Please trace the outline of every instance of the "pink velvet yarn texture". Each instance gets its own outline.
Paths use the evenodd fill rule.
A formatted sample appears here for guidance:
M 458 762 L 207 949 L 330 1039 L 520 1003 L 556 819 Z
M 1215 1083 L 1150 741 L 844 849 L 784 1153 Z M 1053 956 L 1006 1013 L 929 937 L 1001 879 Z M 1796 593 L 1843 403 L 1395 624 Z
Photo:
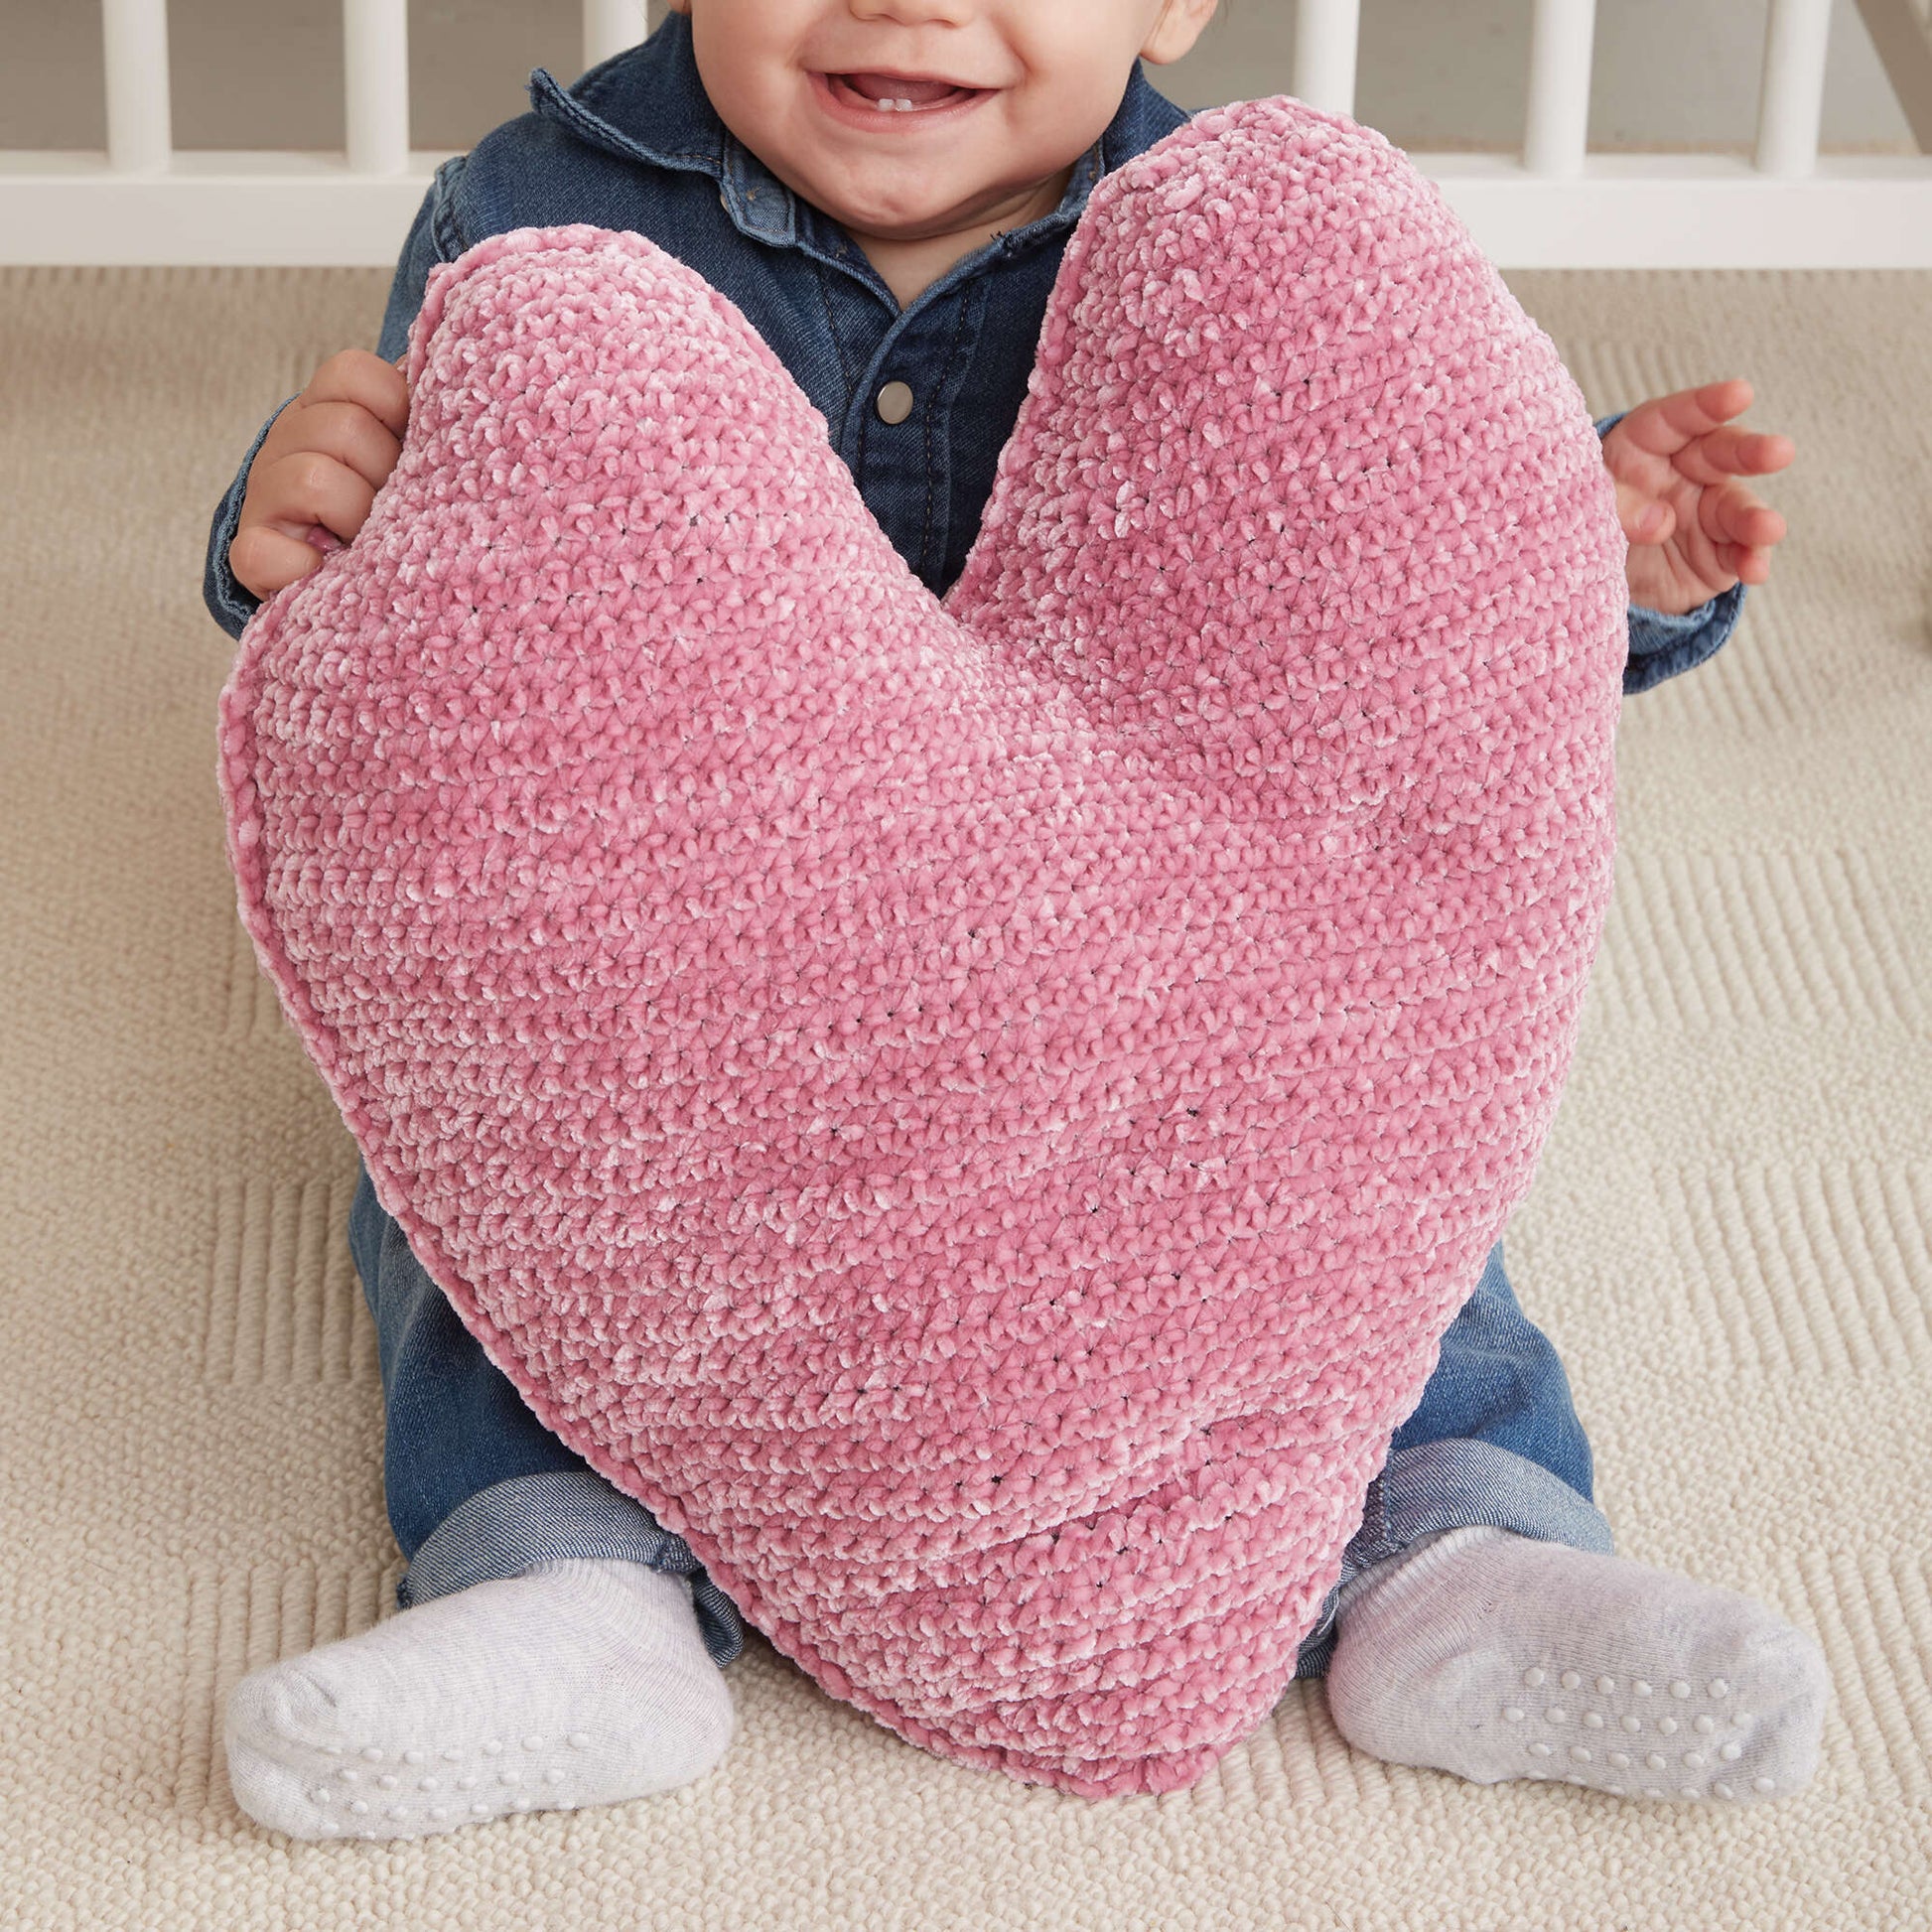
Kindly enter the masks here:
M 1542 1154 L 1569 1067 L 1613 880 L 1614 734 L 1626 651 L 1625 547 L 1587 404 L 1556 354 L 1432 185 L 1381 135 L 1282 95 L 1205 112 L 1100 181 L 1064 252 L 1029 388 L 962 577 L 936 602 L 878 529 L 816 409 L 733 302 L 646 237 L 578 224 L 497 234 L 434 270 L 410 340 L 411 414 L 401 458 L 354 541 L 262 606 L 219 699 L 219 777 L 241 917 L 387 1208 L 465 1323 L 550 1431 L 686 1540 L 750 1622 L 828 1691 L 937 1755 L 1091 1797 L 1187 1787 L 1258 1726 L 1284 1692 L 1389 1447 Z

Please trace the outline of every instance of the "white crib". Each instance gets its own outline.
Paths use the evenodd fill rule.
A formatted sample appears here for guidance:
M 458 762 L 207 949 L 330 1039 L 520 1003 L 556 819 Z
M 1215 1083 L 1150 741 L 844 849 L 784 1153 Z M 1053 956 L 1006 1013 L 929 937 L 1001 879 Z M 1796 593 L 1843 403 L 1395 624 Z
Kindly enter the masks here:
M 1770 0 L 1753 154 L 1616 154 L 1586 151 L 1596 0 L 1523 0 L 1534 8 L 1528 110 L 1518 153 L 1411 153 L 1503 268 L 1932 268 L 1932 0 L 1856 0 L 1915 135 L 1921 154 L 1821 156 L 1818 143 L 1831 0 Z M 102 0 L 108 149 L 99 155 L 0 150 L 0 264 L 390 265 L 441 153 L 410 148 L 406 0 L 345 0 L 345 153 L 182 152 L 172 147 L 166 0 Z M 1361 0 L 1268 0 L 1297 7 L 1294 70 L 1274 86 L 1326 109 L 1353 112 Z M 583 0 L 583 64 L 606 59 L 637 37 L 636 0 Z

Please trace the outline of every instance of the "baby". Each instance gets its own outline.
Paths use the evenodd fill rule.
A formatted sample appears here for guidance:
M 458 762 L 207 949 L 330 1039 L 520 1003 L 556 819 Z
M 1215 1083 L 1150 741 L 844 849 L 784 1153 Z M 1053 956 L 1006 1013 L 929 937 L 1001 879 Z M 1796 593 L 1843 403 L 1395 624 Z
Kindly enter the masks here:
M 645 233 L 732 298 L 822 412 L 873 515 L 936 598 L 959 576 L 1020 407 L 1062 249 L 1096 181 L 1188 118 L 1148 84 L 1139 63 L 1180 59 L 1207 25 L 1217 0 L 675 0 L 659 32 L 564 89 L 538 69 L 532 108 L 440 169 L 404 247 L 376 353 L 344 349 L 264 425 L 213 520 L 206 575 L 209 610 L 237 637 L 258 605 L 355 536 L 399 455 L 410 399 L 396 364 L 432 266 L 509 228 L 581 222 Z M 250 1673 L 230 1699 L 225 1742 L 236 1799 L 256 1820 L 300 1839 L 420 1837 L 508 1812 L 621 1802 L 699 1779 L 727 1749 L 735 1717 L 722 1670 L 743 1648 L 744 1622 L 683 1542 L 547 1433 L 457 1318 L 362 1172 L 349 1216 L 348 1240 L 376 1325 L 385 1403 L 385 1485 L 390 1521 L 407 1562 L 395 1616 L 356 1636 Z M 1747 1596 L 1614 1557 L 1561 1361 L 1514 1301 L 1498 1245 L 1446 1338 L 1421 1403 L 1398 1431 L 1296 1674 L 1322 1677 L 1336 1727 L 1359 1749 L 1477 1781 L 1558 1777 L 1621 1796 L 1744 1802 L 1801 1790 L 1817 1763 L 1828 1685 L 1817 1643 Z M 1763 583 L 1784 522 L 1734 479 L 1787 465 L 1790 442 L 1737 428 L 1750 386 L 1734 379 L 1656 399 L 1598 425 L 1630 547 L 1631 692 L 1692 667 L 1725 641 L 1748 582 Z

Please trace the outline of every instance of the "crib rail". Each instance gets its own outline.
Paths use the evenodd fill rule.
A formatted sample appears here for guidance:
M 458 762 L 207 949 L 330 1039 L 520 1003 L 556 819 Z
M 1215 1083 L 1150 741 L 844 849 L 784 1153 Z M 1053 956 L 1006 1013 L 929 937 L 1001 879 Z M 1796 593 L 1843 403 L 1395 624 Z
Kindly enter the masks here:
M 1818 153 L 1831 0 L 1770 0 L 1755 146 L 1751 155 L 1590 153 L 1586 142 L 1596 0 L 1534 0 L 1528 106 L 1518 153 L 1411 153 L 1502 267 L 1932 268 L 1932 154 L 1831 156 Z M 410 147 L 406 0 L 344 0 L 345 151 L 331 153 L 181 151 L 172 146 L 166 0 L 102 0 L 107 150 L 93 154 L 0 150 L 0 263 L 390 265 L 441 153 Z M 1361 0 L 1297 0 L 1295 70 L 1279 86 L 1318 107 L 1353 112 Z M 1856 0 L 1922 151 L 1932 144 L 1932 0 Z M 583 64 L 606 59 L 638 37 L 636 0 L 583 0 Z

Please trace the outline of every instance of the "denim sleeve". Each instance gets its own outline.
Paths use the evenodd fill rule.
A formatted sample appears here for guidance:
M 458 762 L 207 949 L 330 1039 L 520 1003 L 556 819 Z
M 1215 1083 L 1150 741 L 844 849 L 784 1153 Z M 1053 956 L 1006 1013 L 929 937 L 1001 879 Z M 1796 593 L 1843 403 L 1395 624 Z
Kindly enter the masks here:
M 449 157 L 437 169 L 403 246 L 387 301 L 376 352 L 391 363 L 400 359 L 407 345 L 410 329 L 422 305 L 429 273 L 437 264 L 455 260 L 471 243 L 458 218 L 455 187 L 468 159 L 467 153 Z
M 1636 695 L 1709 659 L 1726 642 L 1737 622 L 1746 588 L 1741 579 L 1726 591 L 1684 614 L 1662 613 L 1634 603 L 1629 608 L 1629 653 L 1624 672 L 1623 695 Z M 1626 412 L 1620 411 L 1595 422 L 1599 440 Z
M 460 154 L 444 162 L 436 172 L 403 244 L 385 310 L 376 352 L 392 363 L 401 357 L 433 265 L 463 251 L 450 197 L 450 187 L 466 156 Z M 205 564 L 204 598 L 207 609 L 231 638 L 238 638 L 262 602 L 237 581 L 228 565 L 228 551 L 238 524 L 250 467 L 278 416 L 296 396 L 284 400 L 258 430 L 212 519 Z

